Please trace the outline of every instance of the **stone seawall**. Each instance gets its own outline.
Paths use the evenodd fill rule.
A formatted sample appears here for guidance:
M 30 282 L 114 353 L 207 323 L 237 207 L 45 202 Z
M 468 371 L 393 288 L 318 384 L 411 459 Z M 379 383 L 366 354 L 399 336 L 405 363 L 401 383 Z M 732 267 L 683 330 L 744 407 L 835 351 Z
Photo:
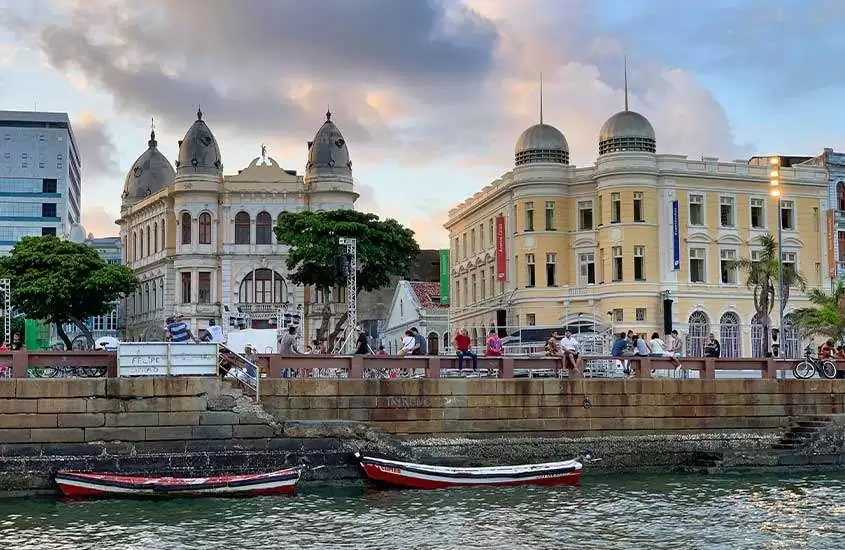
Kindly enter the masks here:
M 481 379 L 359 380 L 263 380 L 261 406 L 229 383 L 215 378 L 126 378 L 116 379 L 0 380 L 0 493 L 52 489 L 52 475 L 59 469 L 201 476 L 217 473 L 266 471 L 297 464 L 327 467 L 306 472 L 305 479 L 350 478 L 360 475 L 351 455 L 356 450 L 437 463 L 482 465 L 535 462 L 572 457 L 585 450 L 604 459 L 590 468 L 607 471 L 668 470 L 709 470 L 788 466 L 841 467 L 845 462 L 845 385 L 840 381 L 744 380 L 485 380 Z

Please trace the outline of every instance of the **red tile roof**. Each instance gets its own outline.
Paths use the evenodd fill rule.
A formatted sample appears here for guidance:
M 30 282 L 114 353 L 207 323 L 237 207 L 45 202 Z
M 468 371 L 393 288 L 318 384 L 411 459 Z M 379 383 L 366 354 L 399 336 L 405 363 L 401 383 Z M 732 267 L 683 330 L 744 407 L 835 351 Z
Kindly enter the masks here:
M 440 283 L 412 281 L 409 283 L 421 307 L 426 308 L 449 308 L 448 304 L 440 304 Z

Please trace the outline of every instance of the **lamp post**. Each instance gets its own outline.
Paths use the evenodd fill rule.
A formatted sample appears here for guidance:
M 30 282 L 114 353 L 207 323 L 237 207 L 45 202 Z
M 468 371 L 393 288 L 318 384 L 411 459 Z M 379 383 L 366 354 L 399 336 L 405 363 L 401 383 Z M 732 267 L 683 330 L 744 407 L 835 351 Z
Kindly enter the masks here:
M 774 156 L 769 158 L 770 170 L 769 174 L 770 190 L 770 195 L 777 200 L 777 216 L 778 238 L 778 246 L 777 250 L 778 260 L 778 324 L 780 341 L 778 348 L 778 355 L 781 356 L 781 350 L 785 351 L 785 347 L 784 316 L 784 284 L 783 251 L 782 218 L 782 199 L 781 182 L 779 169 L 781 164 L 780 157 Z

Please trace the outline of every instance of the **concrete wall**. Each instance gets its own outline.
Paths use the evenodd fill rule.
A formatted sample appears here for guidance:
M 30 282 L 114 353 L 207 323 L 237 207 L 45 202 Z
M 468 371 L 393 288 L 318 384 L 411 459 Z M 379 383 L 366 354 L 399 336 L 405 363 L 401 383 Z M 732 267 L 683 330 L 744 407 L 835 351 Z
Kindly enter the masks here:
M 845 385 L 839 381 L 755 380 L 548 380 L 532 379 L 510 380 L 468 379 L 434 380 L 306 380 L 272 380 L 262 383 L 262 404 L 279 419 L 298 420 L 342 420 L 361 421 L 392 434 L 410 438 L 439 436 L 499 437 L 503 435 L 557 436 L 583 436 L 720 431 L 778 431 L 787 426 L 793 416 L 845 413 Z

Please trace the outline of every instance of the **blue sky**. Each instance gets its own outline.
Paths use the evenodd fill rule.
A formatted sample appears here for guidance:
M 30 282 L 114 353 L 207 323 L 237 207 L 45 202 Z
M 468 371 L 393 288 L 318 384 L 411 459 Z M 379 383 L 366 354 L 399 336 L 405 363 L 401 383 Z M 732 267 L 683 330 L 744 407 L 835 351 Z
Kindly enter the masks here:
M 422 246 L 445 246 L 445 212 L 512 167 L 512 146 L 521 131 L 538 120 L 538 73 L 544 73 L 544 119 L 566 133 L 574 163 L 585 166 L 595 159 L 597 132 L 604 120 L 622 107 L 623 57 L 629 55 L 631 108 L 645 114 L 656 128 L 659 152 L 735 159 L 757 154 L 818 154 L 825 146 L 845 150 L 845 74 L 840 65 L 845 56 L 845 8 L 840 0 L 768 0 L 690 2 L 678 0 L 319 0 L 307 3 L 296 0 L 194 0 L 133 2 L 129 0 L 8 0 L 0 10 L 0 95 L 3 109 L 68 111 L 84 155 L 83 224 L 97 235 L 115 234 L 124 174 L 146 146 L 151 117 L 155 117 L 160 147 L 172 161 L 177 142 L 192 123 L 198 103 L 221 146 L 225 172 L 236 172 L 257 155 L 263 142 L 283 167 L 304 170 L 305 144 L 323 121 L 327 104 L 348 141 L 360 192 L 360 208 L 395 217 L 415 229 Z

